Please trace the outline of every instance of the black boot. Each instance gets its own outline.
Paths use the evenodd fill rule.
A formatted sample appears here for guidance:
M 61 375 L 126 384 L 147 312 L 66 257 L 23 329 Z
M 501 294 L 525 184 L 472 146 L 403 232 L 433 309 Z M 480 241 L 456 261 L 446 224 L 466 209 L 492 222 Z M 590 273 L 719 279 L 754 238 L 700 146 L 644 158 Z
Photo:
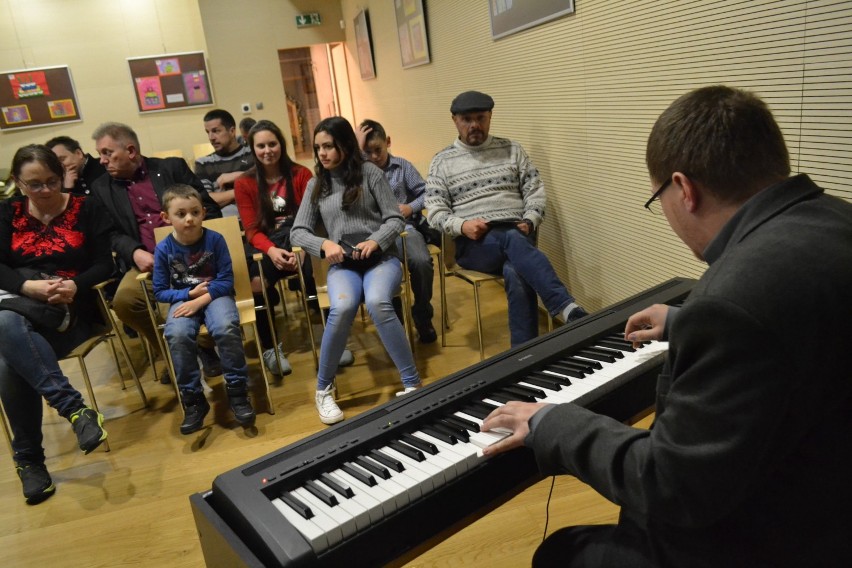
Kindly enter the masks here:
M 205 418 L 210 409 L 210 406 L 203 393 L 183 395 L 183 400 L 185 412 L 184 420 L 180 426 L 180 430 L 181 434 L 187 435 L 195 432 L 201 429 Z
M 244 387 L 232 387 L 228 386 L 227 391 L 231 409 L 238 423 L 243 426 L 253 425 L 256 415 L 248 396 L 248 390 Z

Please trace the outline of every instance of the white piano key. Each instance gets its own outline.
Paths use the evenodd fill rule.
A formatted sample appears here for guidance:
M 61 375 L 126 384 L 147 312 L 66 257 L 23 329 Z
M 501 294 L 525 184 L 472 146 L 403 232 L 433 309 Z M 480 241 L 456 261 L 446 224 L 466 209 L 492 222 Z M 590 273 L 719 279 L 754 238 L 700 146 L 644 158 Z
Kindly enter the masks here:
M 293 489 L 292 493 L 304 502 L 310 506 L 316 517 L 316 523 L 323 528 L 323 523 L 339 531 L 341 540 L 348 538 L 354 535 L 356 531 L 356 527 L 354 519 L 348 512 L 338 506 L 330 507 L 323 502 L 303 487 Z M 330 527 L 328 536 L 330 546 L 334 546 L 333 538 Z
M 440 450 L 438 454 L 432 454 L 427 452 L 423 452 L 427 463 L 434 466 L 443 471 L 446 482 L 458 476 L 459 472 L 458 470 L 452 462 L 441 455 Z
M 387 516 L 398 509 L 399 505 L 394 495 L 378 485 L 374 486 L 367 486 L 341 469 L 335 471 L 335 474 L 342 479 L 355 490 L 361 492 L 374 498 L 380 502 L 385 516 Z
M 274 506 L 290 524 L 294 526 L 307 541 L 315 553 L 319 554 L 329 548 L 328 540 L 325 531 L 312 521 L 304 518 L 279 498 L 275 498 L 271 502 Z
M 472 433 L 470 437 L 470 443 L 471 443 L 482 449 L 502 440 L 512 434 L 512 431 L 505 428 L 496 428 L 487 432 L 483 431 L 476 433 Z M 482 420 L 459 411 L 454 414 L 460 417 L 478 424 L 481 428 L 483 422 Z
M 445 458 L 454 462 L 460 475 L 469 470 L 477 461 L 477 453 L 479 448 L 473 444 L 460 440 L 454 445 L 449 444 L 430 435 L 424 432 L 414 432 L 413 435 L 419 437 L 436 445 L 442 452 Z
M 420 481 L 423 493 L 427 493 L 440 486 L 445 483 L 445 477 L 444 472 L 437 467 L 425 461 L 419 462 L 397 451 L 388 445 L 380 450 L 403 463 L 410 475 L 417 477 Z
M 410 503 L 422 497 L 422 490 L 418 481 L 414 479 L 405 472 L 397 472 L 366 455 L 362 458 L 388 470 L 391 476 L 389 480 L 382 479 L 380 476 L 373 474 L 376 479 L 378 484 L 381 485 L 385 482 L 389 481 L 393 481 L 400 485 L 407 491 Z
M 347 498 L 337 493 L 334 489 L 327 485 L 319 478 L 314 481 L 322 488 L 336 496 L 338 502 L 338 506 L 347 511 L 354 519 L 357 531 L 365 530 L 371 526 L 372 518 L 368 509 L 353 497 Z M 381 511 L 381 505 L 377 502 L 373 505 Z M 381 519 L 381 515 L 376 520 Z
M 327 473 L 335 482 L 350 488 L 353 492 L 353 496 L 349 500 L 354 501 L 366 509 L 370 519 L 370 522 L 374 524 L 381 520 L 385 515 L 382 504 L 377 498 L 355 488 L 349 482 L 338 475 L 339 470 Z M 339 495 L 338 500 L 342 498 Z

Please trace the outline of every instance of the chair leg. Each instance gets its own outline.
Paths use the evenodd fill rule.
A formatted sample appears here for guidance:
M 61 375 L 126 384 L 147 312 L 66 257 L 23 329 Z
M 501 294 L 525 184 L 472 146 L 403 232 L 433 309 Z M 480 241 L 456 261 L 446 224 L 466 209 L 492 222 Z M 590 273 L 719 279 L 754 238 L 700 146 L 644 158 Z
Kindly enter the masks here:
M 474 289 L 475 309 L 477 328 L 479 342 L 480 360 L 484 360 L 484 346 L 482 329 L 480 305 L 479 288 L 479 283 L 474 283 Z
M 439 267 L 439 284 L 441 307 L 441 339 L 442 347 L 446 347 L 446 331 L 449 329 L 448 314 L 446 299 L 446 278 L 444 270 L 444 265 L 443 250 L 437 254 L 437 259 Z
M 275 413 L 275 408 L 270 389 L 270 382 L 267 369 L 262 356 L 262 348 L 260 344 L 260 340 L 256 322 L 252 322 L 252 329 L 254 334 L 255 342 L 257 346 L 259 359 L 259 365 L 261 369 L 261 374 L 265 388 L 266 395 L 268 403 L 269 414 L 274 415 Z
M 6 415 L 1 402 L 0 403 L 0 420 L 2 420 L 3 428 L 6 441 L 10 451 L 10 455 L 14 457 L 14 451 L 12 445 L 11 428 L 7 420 Z
M 83 356 L 79 355 L 75 357 L 77 358 L 86 386 L 89 397 L 89 400 L 93 408 L 96 412 L 100 413 L 99 408 L 94 393 L 85 361 Z M 103 440 L 104 451 L 109 452 L 110 449 L 108 440 Z
M 126 346 L 119 338 L 119 344 L 131 375 L 144 406 L 146 409 L 148 406 L 148 401 L 137 372 L 134 367 Z M 109 342 L 112 349 L 114 358 L 116 363 L 116 367 L 119 374 L 122 378 L 122 388 L 124 388 L 124 382 L 113 341 L 114 338 L 110 338 Z M 143 342 L 147 347 L 147 342 Z
M 114 361 L 116 366 L 117 371 L 120 381 L 122 390 L 126 390 L 126 386 L 125 382 L 124 375 L 121 370 L 121 368 L 114 342 L 116 337 L 111 337 L 109 341 L 108 341 L 112 355 Z M 132 364 L 128 359 L 128 366 L 132 368 Z

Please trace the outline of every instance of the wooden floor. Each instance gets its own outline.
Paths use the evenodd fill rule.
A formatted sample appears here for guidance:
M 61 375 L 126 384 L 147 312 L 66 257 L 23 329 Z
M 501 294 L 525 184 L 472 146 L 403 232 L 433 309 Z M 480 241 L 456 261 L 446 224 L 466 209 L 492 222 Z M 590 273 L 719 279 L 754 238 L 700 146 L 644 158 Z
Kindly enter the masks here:
M 279 322 L 287 334 L 285 346 L 295 372 L 272 389 L 276 414 L 259 413 L 255 429 L 246 431 L 233 422 L 227 407 L 220 378 L 212 382 L 208 397 L 213 405 L 205 430 L 186 437 L 177 432 L 181 418 L 172 386 L 156 384 L 137 343 L 133 343 L 137 369 L 144 369 L 143 383 L 150 400 L 149 408 L 144 409 L 134 388 L 122 391 L 107 347 L 101 346 L 87 359 L 113 451 L 97 450 L 86 457 L 78 450 L 70 425 L 47 408 L 43 425 L 48 467 L 58 488 L 55 496 L 38 506 L 26 506 L 9 452 L 0 452 L 0 546 L 4 565 L 20 567 L 105 566 L 200 567 L 204 562 L 188 500 L 189 494 L 209 489 L 215 476 L 322 429 L 314 407 L 315 374 L 303 316 L 290 296 L 290 317 Z M 550 479 L 536 485 L 409 562 L 406 566 L 473 566 L 512 567 L 527 565 L 544 532 Z M 357 362 L 339 375 L 340 405 L 349 418 L 390 399 L 400 387 L 399 379 L 369 320 L 365 324 L 356 318 L 349 344 Z M 427 384 L 479 361 L 471 287 L 451 278 L 448 283 L 451 326 L 446 347 L 418 344 L 416 359 L 421 375 Z M 570 524 L 613 522 L 619 510 L 575 478 L 558 477 L 550 508 L 550 530 Z M 508 349 L 505 296 L 496 283 L 483 286 L 486 356 Z M 79 372 L 73 363 L 62 364 L 74 384 L 84 390 Z M 263 396 L 256 389 L 255 400 L 260 408 Z M 434 307 L 439 310 L 436 281 Z

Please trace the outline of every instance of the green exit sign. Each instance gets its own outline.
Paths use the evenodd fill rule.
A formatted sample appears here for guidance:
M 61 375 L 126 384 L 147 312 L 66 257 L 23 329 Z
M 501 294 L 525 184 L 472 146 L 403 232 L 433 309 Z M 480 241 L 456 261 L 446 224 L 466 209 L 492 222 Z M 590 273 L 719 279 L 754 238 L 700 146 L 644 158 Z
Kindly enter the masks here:
M 298 28 L 304 27 L 320 25 L 321 23 L 321 19 L 319 13 L 310 13 L 306 14 L 302 14 L 295 16 L 296 24 Z

